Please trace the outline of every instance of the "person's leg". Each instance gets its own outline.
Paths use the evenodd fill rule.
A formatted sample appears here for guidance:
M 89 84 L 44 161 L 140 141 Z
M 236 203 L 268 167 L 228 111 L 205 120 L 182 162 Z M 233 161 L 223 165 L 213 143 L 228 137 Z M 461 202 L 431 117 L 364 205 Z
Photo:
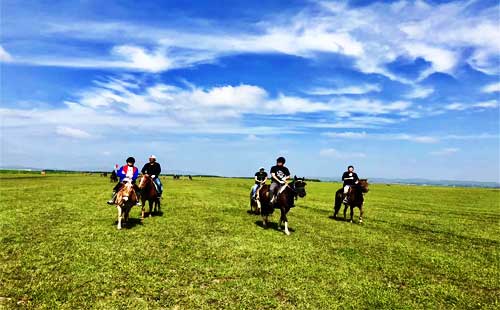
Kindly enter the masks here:
M 348 203 L 348 194 L 350 186 L 349 185 L 345 185 L 343 191 L 344 197 L 343 202 L 344 204 Z
M 162 184 L 160 178 L 158 177 L 159 178 L 155 178 L 154 181 L 157 187 L 159 197 L 161 197 L 163 190 Z
M 271 182 L 270 188 L 269 190 L 271 199 L 270 203 L 273 204 L 274 204 L 276 197 L 276 195 L 279 190 L 279 184 L 275 182 L 273 182 L 272 184 Z
M 111 205 L 114 204 L 116 197 L 116 196 L 118 192 L 121 188 L 124 185 L 120 182 L 119 182 L 114 186 L 111 198 L 107 203 Z
M 252 187 L 251 192 L 252 198 L 255 198 L 255 196 L 258 186 L 258 184 L 254 184 Z

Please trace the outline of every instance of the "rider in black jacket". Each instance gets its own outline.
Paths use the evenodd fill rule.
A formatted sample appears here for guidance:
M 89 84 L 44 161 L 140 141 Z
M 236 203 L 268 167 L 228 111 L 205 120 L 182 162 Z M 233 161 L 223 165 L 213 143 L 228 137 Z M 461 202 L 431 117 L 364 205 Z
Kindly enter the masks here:
M 343 186 L 344 192 L 344 198 L 343 203 L 347 203 L 347 195 L 351 186 L 358 184 L 359 179 L 357 174 L 354 172 L 354 168 L 351 164 L 349 167 L 348 165 L 348 171 L 344 172 L 342 176 Z
M 161 197 L 163 191 L 163 187 L 160 178 L 161 168 L 160 164 L 156 162 L 156 156 L 152 154 L 149 158 L 149 163 L 146 163 L 143 167 L 141 171 L 143 175 L 144 174 L 150 176 L 153 180 L 155 182 L 159 197 Z

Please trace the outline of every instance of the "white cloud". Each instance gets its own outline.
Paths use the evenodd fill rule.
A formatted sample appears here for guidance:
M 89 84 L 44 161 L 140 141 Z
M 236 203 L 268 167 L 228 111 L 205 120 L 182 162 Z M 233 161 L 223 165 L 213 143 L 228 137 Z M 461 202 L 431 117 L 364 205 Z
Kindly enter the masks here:
M 122 68 L 128 70 L 140 70 L 156 72 L 208 62 L 227 55 L 246 53 L 281 53 L 303 57 L 313 58 L 322 53 L 332 53 L 344 55 L 353 59 L 355 68 L 364 73 L 377 73 L 404 83 L 412 82 L 389 71 L 386 65 L 399 58 L 413 59 L 422 58 L 430 63 L 430 68 L 420 73 L 420 80 L 435 72 L 453 73 L 458 64 L 467 62 L 478 70 L 492 74 L 499 71 L 497 55 L 500 51 L 499 33 L 496 6 L 471 11 L 471 2 L 452 2 L 436 5 L 420 1 L 401 1 L 392 4 L 379 2 L 360 7 L 351 7 L 344 3 L 319 2 L 292 16 L 286 15 L 257 22 L 244 30 L 210 22 L 210 27 L 206 27 L 208 22 L 192 21 L 192 27 L 182 29 L 154 27 L 129 23 L 105 22 L 101 23 L 74 21 L 69 24 L 52 24 L 48 27 L 41 27 L 46 39 L 66 37 L 89 41 L 109 42 L 114 47 L 108 54 L 98 54 L 85 58 L 62 54 L 45 55 L 34 55 L 18 60 L 35 64 L 86 67 Z M 155 46 L 147 51 L 143 46 Z M 358 88 L 349 92 L 361 92 Z M 472 52 L 463 53 L 466 48 Z
M 457 148 L 444 148 L 439 150 L 429 153 L 432 155 L 441 156 L 447 156 L 455 154 L 461 150 Z
M 326 148 L 328 149 L 324 149 L 320 150 L 319 155 L 323 157 L 348 158 L 362 158 L 366 157 L 366 153 L 356 152 L 341 152 L 333 148 Z
M 13 57 L 0 45 L 0 62 L 9 62 L 13 61 Z
M 369 134 L 365 132 L 327 132 L 322 135 L 333 138 L 350 139 L 361 139 L 384 140 L 397 140 L 414 142 L 419 143 L 435 143 L 439 142 L 439 138 L 430 136 L 420 135 L 415 135 L 403 133 L 399 134 L 381 133 Z
M 462 111 L 474 109 L 478 109 L 482 110 L 487 109 L 494 109 L 499 107 L 498 101 L 496 100 L 492 100 L 488 101 L 480 102 L 472 104 L 456 103 L 449 104 L 444 107 L 446 110 L 455 111 Z
M 489 85 L 484 86 L 481 90 L 482 92 L 487 93 L 500 92 L 500 82 L 496 82 L 498 83 L 487 84 Z
M 359 95 L 368 93 L 373 92 L 381 92 L 381 87 L 376 84 L 363 84 L 358 86 L 352 86 L 337 88 L 326 88 L 320 87 L 316 88 L 306 91 L 307 94 L 314 95 Z
M 434 89 L 430 87 L 423 87 L 415 86 L 412 90 L 412 91 L 406 94 L 405 97 L 405 98 L 412 99 L 421 99 L 426 98 L 432 94 L 433 92 L 434 94 Z
M 63 126 L 58 126 L 56 129 L 56 133 L 61 136 L 80 139 L 86 139 L 91 138 L 91 135 L 87 132 L 83 130 L 75 128 Z

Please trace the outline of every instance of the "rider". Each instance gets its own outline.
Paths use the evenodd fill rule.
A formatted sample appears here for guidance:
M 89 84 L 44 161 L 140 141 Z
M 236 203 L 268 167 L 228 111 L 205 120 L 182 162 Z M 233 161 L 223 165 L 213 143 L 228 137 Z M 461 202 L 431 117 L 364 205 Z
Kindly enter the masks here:
M 117 170 L 117 175 L 120 179 L 113 189 L 112 197 L 107 203 L 111 205 L 114 204 L 115 199 L 118 192 L 122 187 L 124 182 L 130 181 L 132 183 L 137 194 L 139 193 L 139 189 L 135 182 L 138 177 L 139 173 L 138 172 L 138 168 L 134 166 L 136 160 L 132 157 L 128 157 L 126 161 L 126 165 L 123 166 Z M 136 203 L 139 204 L 139 202 Z
M 351 186 L 358 184 L 359 180 L 358 175 L 354 172 L 354 168 L 351 164 L 349 167 L 348 165 L 348 171 L 344 172 L 342 176 L 343 186 L 343 191 L 344 197 L 343 202 L 344 204 L 348 203 L 348 197 L 347 195 Z
M 277 160 L 277 164 L 271 168 L 270 172 L 272 181 L 269 191 L 272 198 L 270 202 L 273 205 L 276 199 L 276 196 L 280 189 L 283 185 L 287 184 L 287 181 L 290 177 L 290 173 L 287 167 L 284 166 L 286 159 L 283 157 L 279 157 Z
M 257 190 L 260 186 L 265 184 L 268 178 L 267 176 L 268 176 L 267 172 L 265 172 L 265 168 L 264 167 L 260 167 L 258 172 L 256 172 L 254 177 L 255 183 L 252 188 L 251 192 L 252 194 L 252 198 L 255 198 Z
M 153 180 L 156 186 L 157 192 L 158 192 L 158 196 L 161 197 L 163 191 L 163 187 L 160 178 L 161 168 L 160 164 L 156 162 L 156 156 L 152 154 L 149 158 L 149 163 L 146 163 L 141 170 L 142 174 L 150 176 Z

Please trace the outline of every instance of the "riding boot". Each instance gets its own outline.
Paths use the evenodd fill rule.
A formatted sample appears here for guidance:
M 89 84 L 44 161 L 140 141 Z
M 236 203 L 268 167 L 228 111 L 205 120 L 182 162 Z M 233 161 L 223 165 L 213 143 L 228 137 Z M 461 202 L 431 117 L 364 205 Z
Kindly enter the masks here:
M 108 202 L 107 200 L 107 204 L 112 205 L 115 203 L 115 199 L 116 199 L 117 192 L 113 191 L 111 199 Z

